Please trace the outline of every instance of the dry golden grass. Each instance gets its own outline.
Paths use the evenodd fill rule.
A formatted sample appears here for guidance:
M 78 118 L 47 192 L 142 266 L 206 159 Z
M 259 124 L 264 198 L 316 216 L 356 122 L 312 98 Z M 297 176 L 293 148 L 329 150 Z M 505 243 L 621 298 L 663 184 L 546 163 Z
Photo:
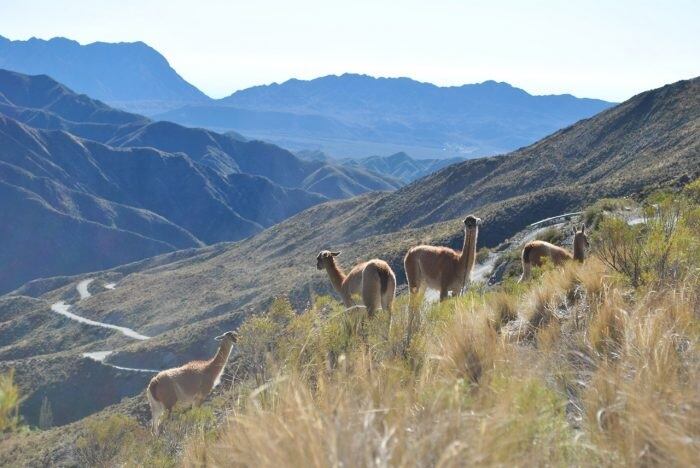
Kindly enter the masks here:
M 365 466 L 563 465 L 696 466 L 700 460 L 700 373 L 697 277 L 690 277 L 681 289 L 633 295 L 595 259 L 582 266 L 572 263 L 563 269 L 545 271 L 539 281 L 522 290 L 474 293 L 420 309 L 412 342 L 401 352 L 408 323 L 407 298 L 399 297 L 389 333 L 387 317 L 383 314 L 362 325 L 363 316 L 346 317 L 339 305 L 325 299 L 283 326 L 283 337 L 267 357 L 267 381 L 259 387 L 234 387 L 229 418 L 215 442 L 192 442 L 185 452 L 185 464 L 192 466 Z M 533 339 L 510 344 L 497 330 L 500 317 L 514 317 L 517 310 L 534 329 Z
M 497 291 L 489 296 L 488 307 L 491 312 L 492 323 L 496 329 L 500 329 L 501 326 L 516 319 L 518 315 L 518 304 L 517 297 L 504 291 Z
M 507 282 L 494 290 L 477 289 L 438 304 L 412 304 L 411 313 L 406 295 L 397 298 L 392 319 L 382 312 L 369 321 L 362 310 L 349 312 L 330 298 L 318 298 L 302 315 L 294 315 L 288 303 L 277 300 L 268 314 L 250 319 L 241 329 L 244 377 L 230 390 L 227 419 L 214 438 L 192 438 L 184 449 L 183 464 L 190 466 L 441 466 L 700 466 L 700 273 L 696 262 L 700 235 L 687 227 L 700 218 L 695 207 L 684 217 L 670 249 L 647 249 L 645 286 L 633 287 L 629 279 L 593 256 L 582 265 L 572 261 L 560 268 L 546 269 L 527 285 Z M 653 247 L 654 238 L 641 239 Z
M 658 296 L 653 293 L 627 311 L 613 304 L 600 309 L 605 318 L 592 321 L 590 332 L 604 339 L 597 344 L 614 341 L 615 352 L 610 360 L 605 352 L 583 397 L 586 409 L 586 425 L 592 440 L 600 449 L 621 462 L 647 466 L 697 466 L 700 461 L 700 394 L 698 387 L 700 372 L 697 350 L 698 338 L 698 300 L 697 291 L 689 296 L 689 291 L 671 291 Z M 615 332 L 600 332 L 606 328 L 613 328 Z M 601 322 L 609 324 L 601 328 Z

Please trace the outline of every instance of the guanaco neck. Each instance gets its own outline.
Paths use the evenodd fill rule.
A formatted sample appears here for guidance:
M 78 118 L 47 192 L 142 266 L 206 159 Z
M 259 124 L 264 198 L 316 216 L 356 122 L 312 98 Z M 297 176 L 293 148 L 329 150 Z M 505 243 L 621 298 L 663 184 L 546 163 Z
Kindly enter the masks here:
M 325 268 L 329 276 L 331 282 L 336 291 L 340 292 L 343 283 L 346 278 L 346 276 L 342 271 L 336 264 L 334 258 L 330 258 L 330 260 L 324 263 Z
M 459 260 L 465 274 L 465 279 L 472 270 L 475 263 L 476 251 L 476 244 L 478 232 L 478 227 L 474 227 L 472 228 L 465 228 L 465 234 L 463 248 Z
M 585 248 L 583 244 L 578 242 L 574 242 L 573 251 L 573 258 L 577 261 L 583 263 L 585 259 Z
M 217 352 L 210 362 L 208 366 L 212 373 L 212 376 L 217 376 L 221 370 L 226 364 L 232 350 L 233 342 L 227 339 L 224 339 Z

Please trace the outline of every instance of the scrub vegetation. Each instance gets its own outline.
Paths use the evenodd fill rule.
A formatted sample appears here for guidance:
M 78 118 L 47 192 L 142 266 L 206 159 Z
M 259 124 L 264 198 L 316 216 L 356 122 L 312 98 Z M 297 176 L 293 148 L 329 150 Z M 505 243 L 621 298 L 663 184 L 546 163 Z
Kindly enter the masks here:
M 423 303 L 414 321 L 411 340 L 406 339 L 409 319 L 407 294 L 398 295 L 390 324 L 387 314 L 379 313 L 370 321 L 362 310 L 347 311 L 329 296 L 318 297 L 299 315 L 285 298 L 277 298 L 266 313 L 249 317 L 239 329 L 238 352 L 228 369 L 235 374 L 234 384 L 201 408 L 176 413 L 165 425 L 161 438 L 150 438 L 145 427 L 126 415 L 97 420 L 76 445 L 80 458 L 93 464 L 134 464 L 204 466 L 422 466 L 504 465 L 627 466 L 697 466 L 700 461 L 700 361 L 698 350 L 700 329 L 700 184 L 697 180 L 681 191 L 654 193 L 642 203 L 646 222 L 630 226 L 613 210 L 603 214 L 594 233 L 593 252 L 583 265 L 572 261 L 559 269 L 545 266 L 525 285 L 508 279 L 493 288 L 475 287 L 462 296 L 439 303 Z

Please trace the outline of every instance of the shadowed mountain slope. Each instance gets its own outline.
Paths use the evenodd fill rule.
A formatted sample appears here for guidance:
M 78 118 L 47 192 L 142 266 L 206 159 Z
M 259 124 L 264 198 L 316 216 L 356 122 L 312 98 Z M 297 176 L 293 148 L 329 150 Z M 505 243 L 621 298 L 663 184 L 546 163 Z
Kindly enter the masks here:
M 110 108 L 103 103 L 75 93 L 46 76 L 29 76 L 0 69 L 0 94 L 4 99 L 4 104 L 0 100 L 0 113 L 34 127 L 51 130 L 63 130 L 84 138 L 95 140 L 116 147 L 152 147 L 170 153 L 181 152 L 187 154 L 194 161 L 210 167 L 223 176 L 235 173 L 245 173 L 265 177 L 282 186 L 302 189 L 318 193 L 330 198 L 351 196 L 374 190 L 392 190 L 401 185 L 396 179 L 384 177 L 364 167 L 344 167 L 321 161 L 304 161 L 282 148 L 259 141 L 245 141 L 236 136 L 224 135 L 198 128 L 189 128 L 166 121 L 153 122 L 144 117 Z M 341 187 L 330 184 L 311 190 L 309 186 L 304 184 L 305 179 L 319 170 L 340 172 L 352 182 Z
M 393 190 L 401 185 L 396 180 L 384 177 L 365 168 L 345 167 L 326 162 L 302 160 L 286 150 L 274 145 L 260 141 L 239 141 L 228 136 L 197 128 L 188 128 L 170 122 L 162 121 L 149 124 L 133 132 L 113 139 L 109 143 L 118 146 L 150 146 L 171 152 L 184 152 L 195 160 L 212 168 L 225 175 L 236 172 L 240 172 L 263 176 L 282 186 L 302 188 L 332 198 L 344 198 L 375 190 Z M 351 180 L 352 190 L 348 191 L 339 186 L 331 185 L 312 188 L 306 179 L 320 170 L 339 172 Z
M 101 269 L 176 249 L 245 238 L 304 209 L 331 198 L 352 196 L 372 190 L 391 190 L 401 185 L 398 181 L 377 175 L 363 168 L 349 168 L 322 162 L 307 162 L 274 145 L 163 122 L 154 122 L 144 117 L 114 109 L 100 102 L 77 94 L 46 76 L 29 76 L 0 69 L 0 181 L 3 185 L 2 209 L 5 242 L 0 247 L 0 256 L 14 268 L 0 274 L 0 291 L 6 291 L 33 278 Z

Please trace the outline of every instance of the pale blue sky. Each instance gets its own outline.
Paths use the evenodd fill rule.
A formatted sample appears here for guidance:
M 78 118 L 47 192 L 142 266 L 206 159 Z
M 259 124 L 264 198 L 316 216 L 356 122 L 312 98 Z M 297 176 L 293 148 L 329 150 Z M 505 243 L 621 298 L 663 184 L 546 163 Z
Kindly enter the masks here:
M 381 76 L 405 76 L 446 86 L 490 80 L 507 81 L 534 94 L 564 93 L 620 101 L 647 89 L 700 74 L 700 0 L 658 1 L 478 1 L 250 0 L 245 1 L 123 0 L 0 0 L 0 34 L 13 39 L 68 37 L 83 43 L 98 41 L 143 41 L 160 51 L 183 77 L 213 97 L 222 97 L 240 88 L 294 78 L 308 79 L 323 75 L 353 72 Z

